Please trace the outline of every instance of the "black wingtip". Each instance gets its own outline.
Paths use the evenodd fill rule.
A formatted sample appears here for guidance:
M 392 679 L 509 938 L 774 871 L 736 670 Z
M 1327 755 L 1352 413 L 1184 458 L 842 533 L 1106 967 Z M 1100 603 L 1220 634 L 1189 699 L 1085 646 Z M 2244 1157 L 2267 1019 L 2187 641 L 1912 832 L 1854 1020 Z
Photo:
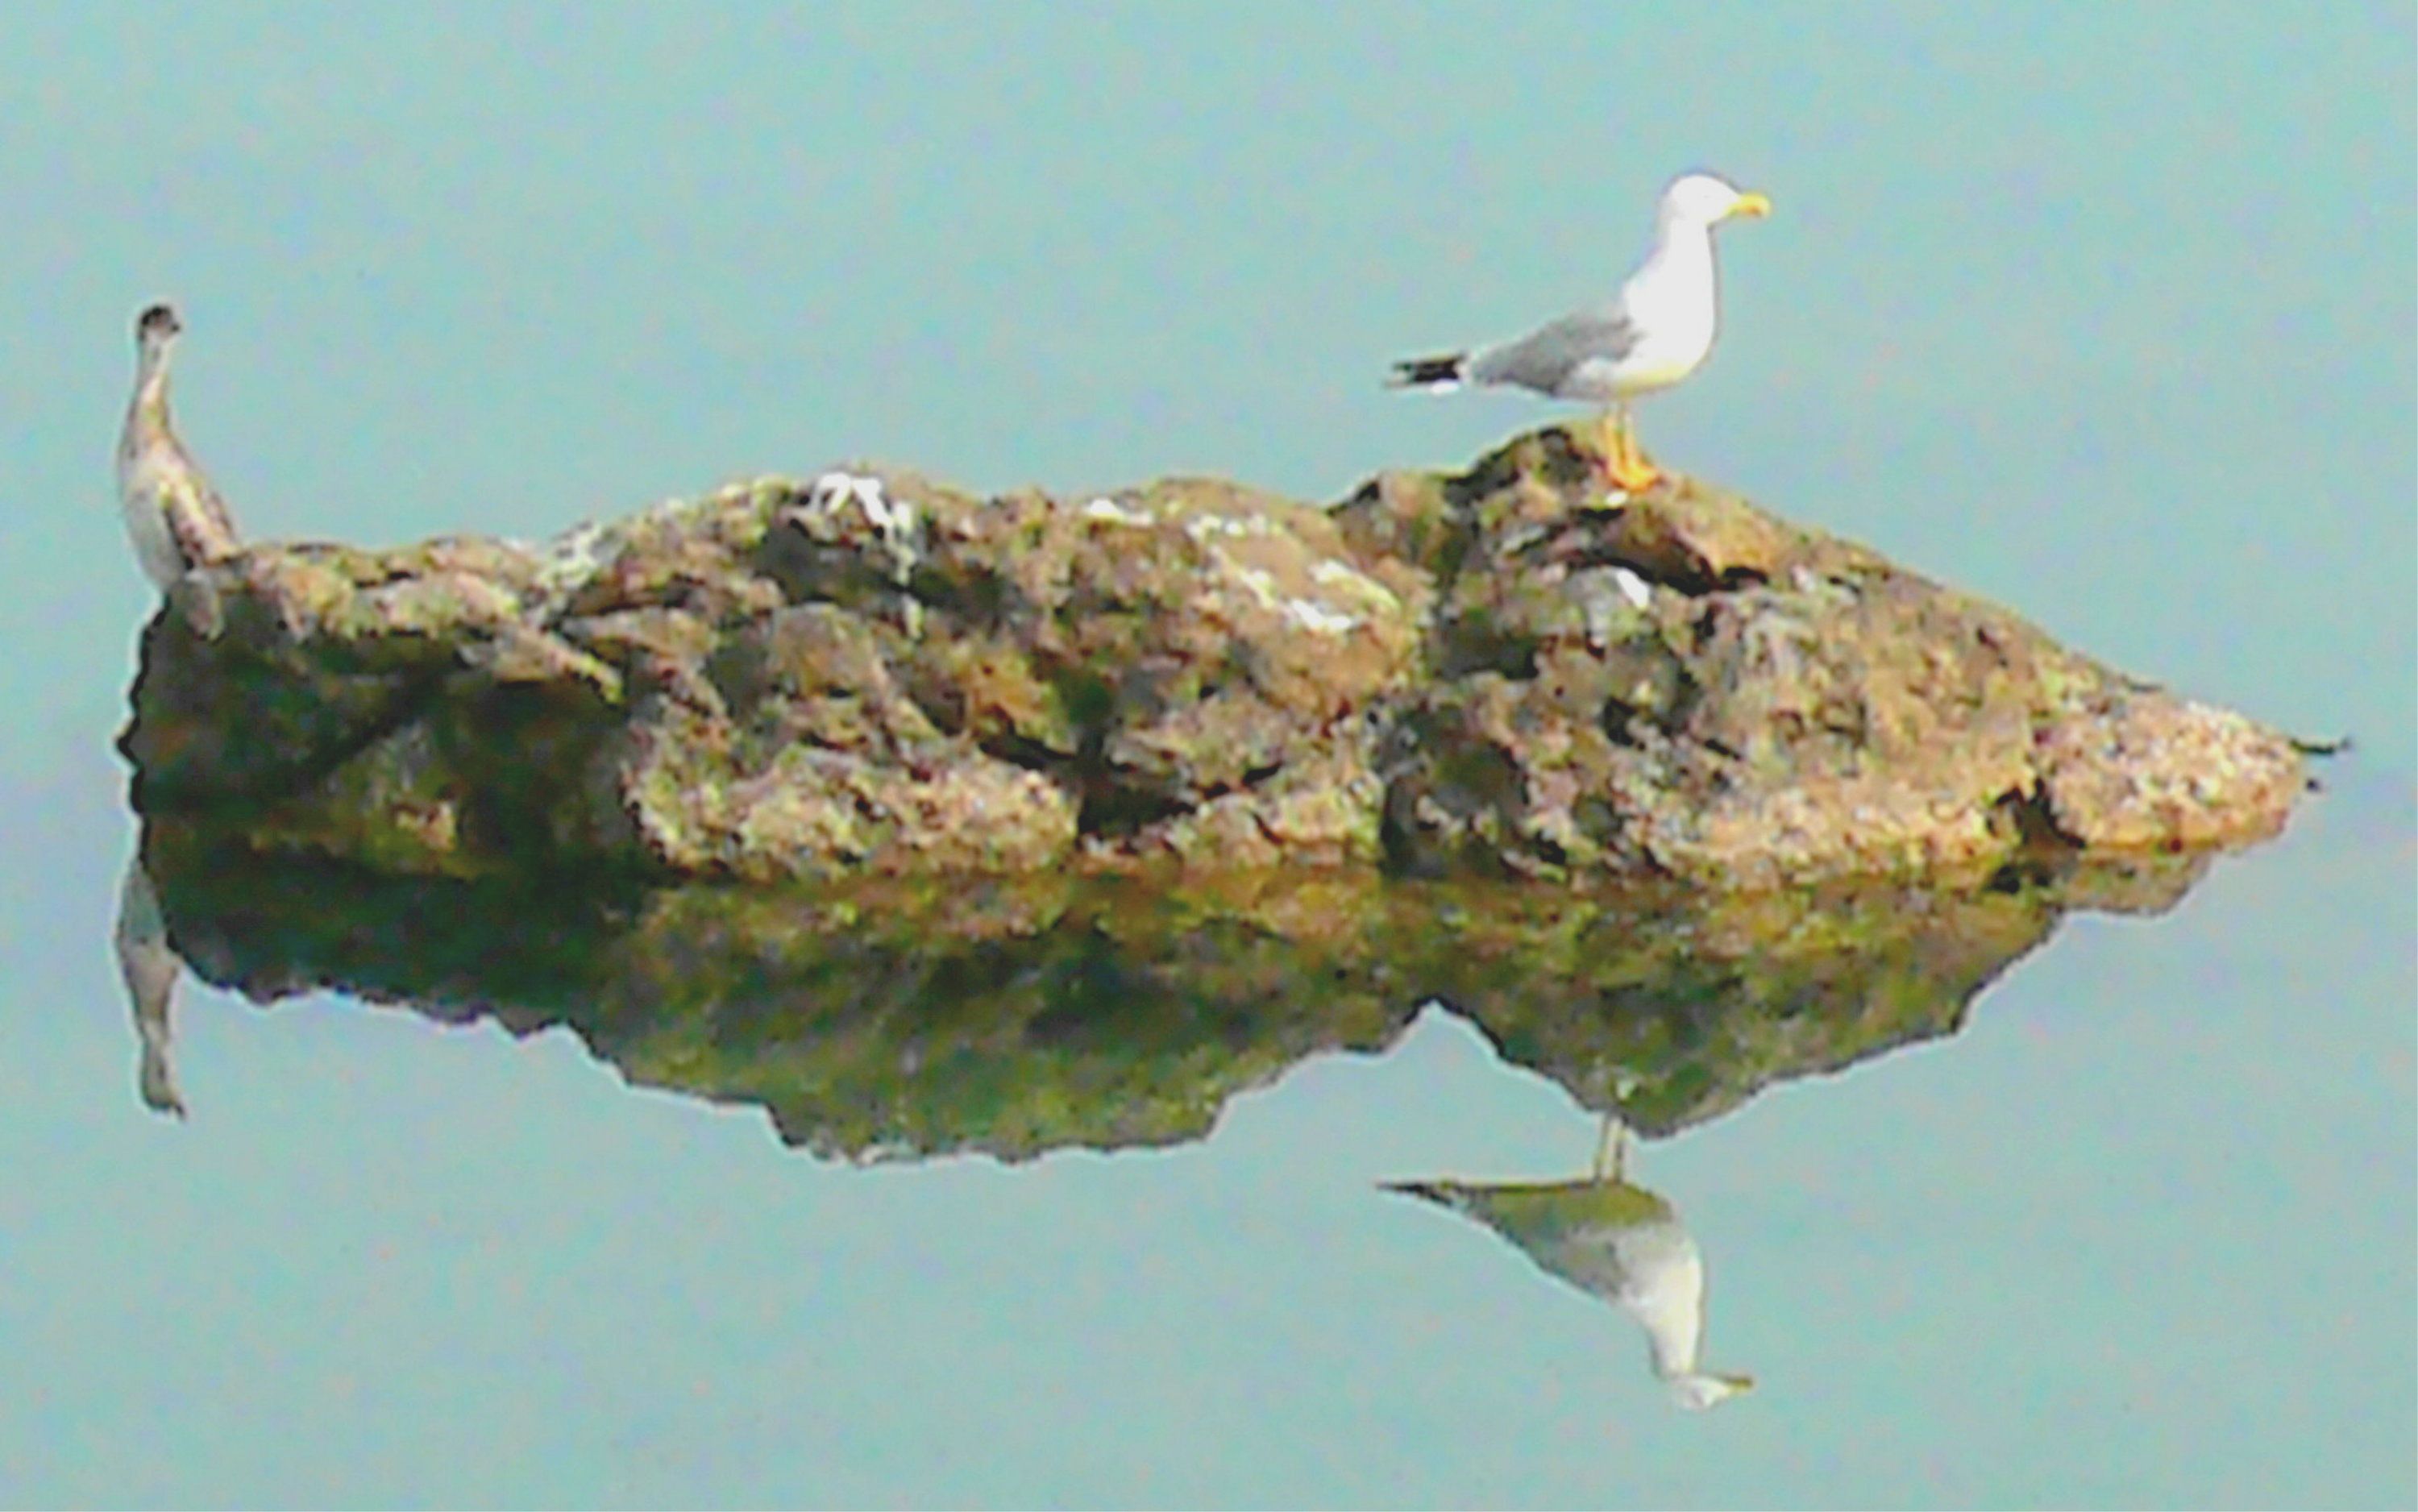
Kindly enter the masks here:
M 1463 378 L 1466 360 L 1465 352 L 1400 360 L 1394 364 L 1388 386 L 1399 388 L 1422 387 L 1461 382 Z

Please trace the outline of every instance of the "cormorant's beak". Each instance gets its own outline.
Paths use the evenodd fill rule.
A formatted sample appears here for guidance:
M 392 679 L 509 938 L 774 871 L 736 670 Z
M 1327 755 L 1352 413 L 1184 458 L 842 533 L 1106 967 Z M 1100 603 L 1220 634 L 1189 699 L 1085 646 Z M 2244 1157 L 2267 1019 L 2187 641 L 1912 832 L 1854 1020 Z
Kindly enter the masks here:
M 1740 216 L 1761 218 L 1768 216 L 1772 210 L 1771 201 L 1763 193 L 1751 191 L 1740 194 L 1729 210 L 1730 217 Z

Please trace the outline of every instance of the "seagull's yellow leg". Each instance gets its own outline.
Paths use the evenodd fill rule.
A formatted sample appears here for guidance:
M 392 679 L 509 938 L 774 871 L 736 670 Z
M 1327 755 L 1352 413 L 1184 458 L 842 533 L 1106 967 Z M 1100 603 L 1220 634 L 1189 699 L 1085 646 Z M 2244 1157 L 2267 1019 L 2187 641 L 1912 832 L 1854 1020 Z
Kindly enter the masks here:
M 1625 453 L 1625 440 L 1621 408 L 1616 405 L 1605 409 L 1600 416 L 1600 456 L 1599 470 L 1608 488 L 1619 489 Z
M 1614 481 L 1618 487 L 1631 494 L 1642 493 L 1660 481 L 1663 475 L 1658 467 L 1645 457 L 1635 439 L 1633 415 L 1627 405 L 1615 408 L 1618 439 L 1615 453 Z

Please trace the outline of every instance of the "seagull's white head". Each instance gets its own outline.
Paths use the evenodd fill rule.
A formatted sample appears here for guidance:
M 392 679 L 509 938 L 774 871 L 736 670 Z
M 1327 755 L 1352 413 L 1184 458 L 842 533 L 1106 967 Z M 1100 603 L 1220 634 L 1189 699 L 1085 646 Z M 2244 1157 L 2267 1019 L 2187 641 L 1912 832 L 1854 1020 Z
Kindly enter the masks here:
M 1733 1396 L 1752 1389 L 1754 1383 L 1753 1377 L 1740 1374 L 1715 1374 L 1691 1371 L 1667 1378 L 1667 1386 L 1674 1400 L 1681 1407 L 1692 1411 L 1706 1410 Z
M 145 309 L 138 318 L 135 328 L 139 347 L 147 351 L 162 349 L 183 329 L 174 307 L 164 303 L 156 303 Z
M 1674 180 L 1664 191 L 1659 210 L 1664 222 L 1679 221 L 1708 227 L 1735 216 L 1765 217 L 1771 212 L 1770 201 L 1760 192 L 1743 191 L 1713 174 L 1692 173 Z

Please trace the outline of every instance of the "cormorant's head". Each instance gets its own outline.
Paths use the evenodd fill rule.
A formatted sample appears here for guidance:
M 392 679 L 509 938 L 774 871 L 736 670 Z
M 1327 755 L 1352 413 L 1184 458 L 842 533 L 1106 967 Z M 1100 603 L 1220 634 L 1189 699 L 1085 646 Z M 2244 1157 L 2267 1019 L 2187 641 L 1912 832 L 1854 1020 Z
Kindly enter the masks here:
M 166 303 L 155 303 L 145 309 L 138 318 L 135 328 L 139 344 L 154 345 L 165 343 L 182 330 L 181 324 L 174 308 Z

